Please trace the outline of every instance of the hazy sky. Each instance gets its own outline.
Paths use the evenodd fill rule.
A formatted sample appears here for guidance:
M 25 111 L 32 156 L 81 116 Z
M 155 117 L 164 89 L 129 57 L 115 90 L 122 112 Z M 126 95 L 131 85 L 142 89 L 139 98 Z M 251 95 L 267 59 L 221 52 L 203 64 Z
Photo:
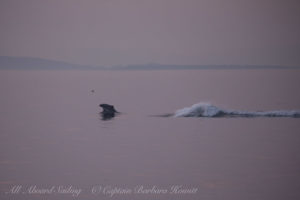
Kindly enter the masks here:
M 300 0 L 295 0 L 0 0 L 0 56 L 24 56 L 45 58 L 66 61 L 73 63 L 95 65 L 117 65 L 154 63 L 169 64 L 253 64 L 300 65 Z

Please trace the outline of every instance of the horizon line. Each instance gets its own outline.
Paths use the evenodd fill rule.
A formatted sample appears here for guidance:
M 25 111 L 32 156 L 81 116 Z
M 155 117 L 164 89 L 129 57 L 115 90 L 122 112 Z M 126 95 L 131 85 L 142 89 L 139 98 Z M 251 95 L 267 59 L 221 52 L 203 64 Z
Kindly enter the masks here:
M 54 70 L 65 69 L 70 70 L 74 69 L 81 70 L 172 70 L 170 69 L 179 70 L 188 70 L 195 69 L 193 70 L 210 69 L 221 69 L 219 70 L 226 69 L 300 69 L 300 66 L 288 65 L 261 64 L 162 64 L 154 62 L 147 63 L 143 64 L 135 64 L 113 65 L 108 66 L 98 65 L 92 65 L 76 64 L 66 61 L 62 61 L 53 59 L 41 58 L 37 57 L 15 56 L 0 56 L 0 70 L 28 70 L 32 69 L 49 70 Z M 17 61 L 24 61 L 21 63 L 13 63 Z M 41 65 L 39 66 L 33 66 L 34 65 Z M 49 66 L 51 63 L 53 66 Z M 31 64 L 32 66 L 27 66 Z M 24 62 L 27 61 L 27 63 Z

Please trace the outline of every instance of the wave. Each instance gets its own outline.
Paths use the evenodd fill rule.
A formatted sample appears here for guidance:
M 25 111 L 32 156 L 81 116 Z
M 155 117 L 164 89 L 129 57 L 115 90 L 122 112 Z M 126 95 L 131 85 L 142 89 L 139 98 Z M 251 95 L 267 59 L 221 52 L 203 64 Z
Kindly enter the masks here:
M 182 109 L 177 110 L 173 115 L 173 117 L 288 117 L 299 118 L 300 116 L 300 111 L 298 110 L 285 110 L 263 111 L 249 111 L 229 110 L 220 108 L 210 104 L 211 103 L 199 103 L 195 104 L 190 107 L 186 107 Z

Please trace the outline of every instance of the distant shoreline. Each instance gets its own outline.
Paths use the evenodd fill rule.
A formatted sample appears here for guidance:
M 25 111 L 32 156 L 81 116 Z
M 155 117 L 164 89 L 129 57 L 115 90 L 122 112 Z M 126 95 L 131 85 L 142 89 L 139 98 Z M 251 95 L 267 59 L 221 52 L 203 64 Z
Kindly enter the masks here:
M 130 70 L 257 70 L 290 69 L 300 69 L 300 66 L 292 66 L 270 65 L 174 65 L 152 64 L 131 65 L 121 66 L 113 66 L 109 67 L 105 66 L 94 66 L 73 64 L 65 62 L 38 58 L 22 57 L 18 57 L 0 56 L 0 70 L 107 70 L 111 71 Z

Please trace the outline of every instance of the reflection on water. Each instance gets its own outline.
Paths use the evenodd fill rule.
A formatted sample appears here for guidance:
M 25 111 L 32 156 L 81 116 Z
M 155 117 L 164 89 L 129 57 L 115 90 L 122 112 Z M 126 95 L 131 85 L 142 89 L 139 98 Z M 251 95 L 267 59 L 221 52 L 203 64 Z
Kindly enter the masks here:
M 106 121 L 107 120 L 111 120 L 115 117 L 115 113 L 106 113 L 100 112 L 99 115 L 101 116 L 101 120 Z

